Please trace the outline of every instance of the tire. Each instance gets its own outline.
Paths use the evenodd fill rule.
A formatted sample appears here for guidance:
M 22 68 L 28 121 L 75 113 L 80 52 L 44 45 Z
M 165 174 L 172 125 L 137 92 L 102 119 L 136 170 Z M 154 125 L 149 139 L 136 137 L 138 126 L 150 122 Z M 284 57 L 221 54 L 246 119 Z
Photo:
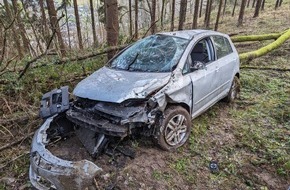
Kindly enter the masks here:
M 240 89 L 240 81 L 238 77 L 236 76 L 235 76 L 231 85 L 231 86 L 230 90 L 228 94 L 225 98 L 225 101 L 229 103 L 232 103 L 235 99 L 239 97 Z
M 172 151 L 173 151 L 185 144 L 189 137 L 191 128 L 191 118 L 188 112 L 183 107 L 179 106 L 170 106 L 165 110 L 164 114 L 164 118 L 162 122 L 161 126 L 157 127 L 157 136 L 155 136 L 156 139 L 158 144 L 163 150 Z

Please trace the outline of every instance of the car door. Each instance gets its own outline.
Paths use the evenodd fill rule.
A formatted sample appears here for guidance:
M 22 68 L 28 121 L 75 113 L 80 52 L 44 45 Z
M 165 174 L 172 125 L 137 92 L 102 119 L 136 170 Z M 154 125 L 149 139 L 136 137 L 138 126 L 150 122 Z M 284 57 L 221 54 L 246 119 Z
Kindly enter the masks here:
M 219 96 L 223 96 L 228 93 L 229 90 L 231 85 L 234 74 L 235 66 L 236 68 L 237 57 L 233 55 L 233 50 L 228 40 L 228 39 L 223 36 L 214 35 L 216 36 L 212 36 L 214 48 L 217 61 L 216 59 L 216 64 L 218 69 L 216 78 L 219 82 L 217 92 Z
M 214 79 L 216 79 L 216 75 L 217 67 L 215 63 L 214 52 L 213 45 L 210 38 L 208 37 L 196 42 L 188 56 L 187 62 L 185 66 L 185 73 L 190 76 L 192 83 L 192 116 L 194 117 L 204 111 L 208 107 L 212 104 L 214 98 L 214 92 L 218 85 L 218 81 Z M 197 64 L 202 65 L 200 68 L 195 67 Z

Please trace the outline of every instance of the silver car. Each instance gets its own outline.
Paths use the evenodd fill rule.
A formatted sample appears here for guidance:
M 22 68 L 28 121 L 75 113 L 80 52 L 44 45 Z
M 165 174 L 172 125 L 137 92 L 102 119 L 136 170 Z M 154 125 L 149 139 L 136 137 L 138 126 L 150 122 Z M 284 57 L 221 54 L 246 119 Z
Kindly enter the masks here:
M 221 99 L 231 102 L 239 95 L 239 58 L 236 49 L 228 36 L 217 32 L 205 30 L 189 30 L 185 31 L 169 32 L 152 35 L 140 40 L 123 50 L 100 69 L 79 83 L 73 91 L 75 97 L 74 101 L 69 101 L 67 86 L 56 89 L 44 95 L 41 101 L 40 115 L 46 119 L 44 123 L 35 134 L 32 144 L 31 155 L 30 178 L 33 185 L 40 189 L 47 189 L 53 187 L 57 189 L 84 189 L 92 186 L 95 175 L 102 170 L 94 163 L 87 160 L 69 161 L 59 158 L 46 147 L 57 137 L 63 140 L 73 136 L 68 134 L 72 134 L 77 137 L 92 157 L 96 157 L 103 153 L 110 143 L 117 139 L 138 135 L 150 136 L 162 149 L 171 151 L 183 145 L 189 137 L 192 125 L 191 120 L 205 111 Z

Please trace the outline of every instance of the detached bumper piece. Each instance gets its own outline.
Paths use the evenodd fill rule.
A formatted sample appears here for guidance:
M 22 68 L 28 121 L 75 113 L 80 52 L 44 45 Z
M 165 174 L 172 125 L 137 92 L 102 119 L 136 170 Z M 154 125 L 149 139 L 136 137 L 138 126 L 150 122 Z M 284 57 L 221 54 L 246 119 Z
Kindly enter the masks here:
M 92 131 L 110 136 L 121 137 L 125 137 L 129 134 L 128 126 L 123 125 L 119 125 L 111 123 L 110 121 L 103 118 L 94 119 L 91 115 L 80 112 L 76 110 L 71 109 L 66 112 L 67 119 L 76 124 Z
M 45 122 L 35 134 L 32 143 L 30 163 L 30 168 L 29 175 L 32 185 L 38 189 L 44 190 L 55 189 L 61 190 L 70 189 L 84 189 L 88 188 L 93 187 L 94 178 L 102 169 L 93 163 L 87 160 L 73 161 L 69 161 L 61 159 L 53 155 L 46 147 L 49 142 L 46 132 L 50 125 L 54 117 L 50 117 Z

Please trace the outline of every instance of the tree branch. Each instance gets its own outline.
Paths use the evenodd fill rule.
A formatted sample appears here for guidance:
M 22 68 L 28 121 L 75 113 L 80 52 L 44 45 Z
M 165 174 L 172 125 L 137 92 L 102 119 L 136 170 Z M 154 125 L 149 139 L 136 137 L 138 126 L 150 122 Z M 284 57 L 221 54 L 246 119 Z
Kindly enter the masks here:
M 21 79 L 28 69 L 32 63 L 36 62 L 39 59 L 46 55 L 51 44 L 54 37 L 56 33 L 56 29 L 54 26 L 53 34 L 52 34 L 48 43 L 45 51 L 41 54 L 31 60 L 27 62 L 25 68 L 21 71 L 19 76 L 18 79 L 18 80 Z M 63 15 L 57 20 L 56 24 L 58 24 L 60 20 L 65 16 Z

